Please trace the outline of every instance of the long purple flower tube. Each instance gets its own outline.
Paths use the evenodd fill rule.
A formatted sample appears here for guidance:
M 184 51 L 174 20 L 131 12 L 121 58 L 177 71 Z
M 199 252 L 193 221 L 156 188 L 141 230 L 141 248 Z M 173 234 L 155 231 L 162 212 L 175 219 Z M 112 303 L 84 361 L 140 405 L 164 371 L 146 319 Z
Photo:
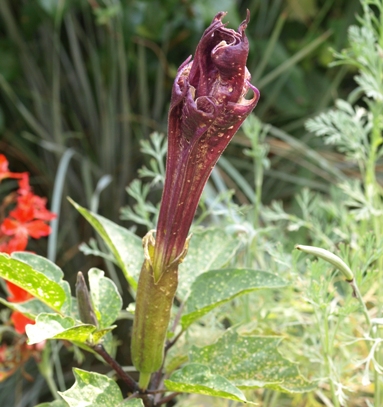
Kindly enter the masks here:
M 227 14 L 221 11 L 215 17 L 198 44 L 194 60 L 187 59 L 180 67 L 174 83 L 168 121 L 168 150 L 165 182 L 157 229 L 154 256 L 154 273 L 157 281 L 168 265 L 181 254 L 204 187 L 214 166 L 242 123 L 259 101 L 259 90 L 250 84 L 250 75 L 246 67 L 249 47 L 245 32 L 250 17 L 248 12 L 246 20 L 242 22 L 237 31 L 225 27 L 221 20 Z M 253 98 L 249 100 L 244 98 L 250 88 L 253 92 Z
M 204 33 L 197 47 L 194 60 L 190 57 L 180 66 L 173 87 L 168 122 L 168 150 L 165 181 L 156 235 L 156 239 L 151 232 L 143 240 L 145 256 L 137 288 L 136 307 L 132 339 L 132 359 L 135 366 L 140 373 L 139 387 L 144 391 L 149 384 L 151 374 L 160 368 L 163 360 L 164 344 L 172 306 L 178 283 L 178 265 L 187 253 L 187 236 L 204 187 L 215 164 L 240 126 L 256 105 L 259 99 L 259 92 L 250 82 L 250 74 L 246 68 L 249 46 L 245 31 L 250 17 L 249 12 L 237 31 L 225 27 L 221 20 L 227 13 L 219 12 Z M 254 93 L 252 99 L 245 99 L 249 89 Z

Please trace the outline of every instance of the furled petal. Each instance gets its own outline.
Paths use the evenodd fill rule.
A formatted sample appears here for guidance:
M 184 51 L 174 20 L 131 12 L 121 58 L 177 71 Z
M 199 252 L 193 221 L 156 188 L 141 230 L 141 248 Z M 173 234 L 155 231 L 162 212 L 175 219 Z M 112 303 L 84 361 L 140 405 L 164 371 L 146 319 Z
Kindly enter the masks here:
M 187 59 L 179 69 L 174 83 L 169 113 L 168 132 L 168 150 L 165 182 L 157 230 L 154 257 L 155 276 L 159 277 L 165 268 L 181 254 L 204 186 L 216 162 L 242 123 L 258 102 L 260 92 L 250 84 L 250 75 L 246 67 L 246 62 L 249 49 L 248 41 L 245 35 L 245 29 L 249 21 L 249 14 L 237 31 L 225 27 L 221 20 L 226 13 L 220 12 L 213 20 L 212 24 L 207 29 L 198 45 L 194 60 Z M 249 90 L 254 94 L 250 99 L 246 99 L 246 95 Z

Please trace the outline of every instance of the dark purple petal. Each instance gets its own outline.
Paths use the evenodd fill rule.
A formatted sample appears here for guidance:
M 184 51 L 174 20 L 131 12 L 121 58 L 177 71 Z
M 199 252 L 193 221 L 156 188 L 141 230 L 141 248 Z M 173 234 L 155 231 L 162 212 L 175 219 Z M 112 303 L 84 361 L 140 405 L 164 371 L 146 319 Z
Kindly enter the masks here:
M 249 45 L 244 31 L 249 21 L 249 13 L 246 19 L 240 26 L 238 32 L 225 27 L 221 20 L 226 13 L 221 12 L 215 17 L 198 44 L 194 60 L 190 62 L 190 56 L 179 68 L 173 87 L 168 126 L 168 151 L 165 183 L 158 223 L 154 253 L 154 275 L 158 278 L 182 252 L 202 191 L 213 168 L 222 153 L 240 126 L 256 105 L 259 99 L 259 92 L 250 82 L 250 75 L 246 67 Z M 245 96 L 250 89 L 254 96 L 248 100 Z

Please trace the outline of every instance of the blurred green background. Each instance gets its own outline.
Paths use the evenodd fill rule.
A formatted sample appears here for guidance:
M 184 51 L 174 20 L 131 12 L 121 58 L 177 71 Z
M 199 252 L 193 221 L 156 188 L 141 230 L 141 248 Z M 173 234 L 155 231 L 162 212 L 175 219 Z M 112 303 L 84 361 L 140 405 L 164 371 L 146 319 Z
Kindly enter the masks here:
M 75 270 L 85 268 L 83 255 L 78 256 L 78 244 L 92 233 L 66 201 L 67 196 L 111 219 L 117 220 L 120 207 L 130 202 L 124 188 L 137 176 L 137 170 L 149 159 L 140 152 L 139 141 L 147 138 L 152 131 L 166 132 L 167 112 L 173 80 L 178 66 L 193 52 L 204 30 L 218 11 L 225 10 L 228 14 L 225 19 L 231 28 L 237 28 L 249 8 L 252 17 L 246 33 L 250 42 L 249 68 L 253 82 L 261 90 L 261 100 L 254 112 L 261 121 L 272 125 L 268 138 L 271 166 L 266 172 L 262 199 L 265 204 L 276 198 L 287 200 L 304 185 L 326 192 L 330 180 L 309 164 L 293 140 L 302 140 L 338 165 L 336 157 L 325 151 L 321 141 L 308 134 L 303 126 L 304 121 L 333 103 L 334 99 L 353 88 L 352 72 L 343 67 L 328 69 L 327 65 L 332 59 L 330 47 L 339 50 L 345 45 L 348 26 L 353 23 L 360 6 L 358 0 L 261 0 L 245 1 L 165 0 L 161 1 L 77 0 L 51 0 L 21 1 L 1 0 L 0 5 L 0 152 L 6 153 L 13 171 L 30 170 L 35 191 L 53 201 L 52 209 L 60 212 L 58 233 L 53 233 L 48 256 L 65 269 Z M 236 189 L 236 198 L 239 204 L 249 203 L 249 199 L 232 176 L 236 169 L 246 180 L 253 176 L 252 160 L 243 156 L 242 150 L 249 142 L 239 133 L 225 154 L 225 166 L 220 165 L 220 171 L 228 187 Z M 150 197 L 156 202 L 161 198 L 159 190 Z M 44 255 L 45 246 L 35 249 Z

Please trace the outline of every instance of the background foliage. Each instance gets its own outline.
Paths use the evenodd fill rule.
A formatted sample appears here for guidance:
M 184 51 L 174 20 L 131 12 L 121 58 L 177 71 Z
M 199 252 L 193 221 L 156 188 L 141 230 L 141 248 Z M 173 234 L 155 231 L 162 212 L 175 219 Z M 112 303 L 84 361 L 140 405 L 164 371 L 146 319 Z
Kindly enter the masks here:
M 73 282 L 77 269 L 88 270 L 91 265 L 104 267 L 121 291 L 124 281 L 101 240 L 94 240 L 81 248 L 88 254 L 100 254 L 106 263 L 93 256 L 85 257 L 78 251 L 78 243 L 89 238 L 91 231 L 64 198 L 67 194 L 80 204 L 117 222 L 120 208 L 125 225 L 141 234 L 154 226 L 163 173 L 164 143 L 160 135 L 149 136 L 153 131 L 166 132 L 166 117 L 172 83 L 177 67 L 194 49 L 204 29 L 219 10 L 227 10 L 230 27 L 237 27 L 249 7 L 252 17 L 247 32 L 251 47 L 248 65 L 255 85 L 261 90 L 261 101 L 254 112 L 259 119 L 247 122 L 220 161 L 205 192 L 195 225 L 217 226 L 236 237 L 236 266 L 260 268 L 284 277 L 293 284 L 287 289 L 275 290 L 272 295 L 260 292 L 230 301 L 204 317 L 198 331 L 190 330 L 177 352 L 188 344 L 207 346 L 228 327 L 244 324 L 240 330 L 246 334 L 284 335 L 283 354 L 300 364 L 301 373 L 321 384 L 315 392 L 287 396 L 270 389 L 254 392 L 248 397 L 266 406 L 374 405 L 380 406 L 381 388 L 370 385 L 379 370 L 381 355 L 375 356 L 371 346 L 379 347 L 379 334 L 365 341 L 360 340 L 368 330 L 347 285 L 321 261 L 307 263 L 292 250 L 295 243 L 312 244 L 339 251 L 355 271 L 370 312 L 378 320 L 381 316 L 381 226 L 381 190 L 379 179 L 381 99 L 368 93 L 368 63 L 352 63 L 360 56 L 356 42 L 348 53 L 338 54 L 341 64 L 327 69 L 333 58 L 330 47 L 340 52 L 347 44 L 347 31 L 362 8 L 358 0 L 252 1 L 129 1 L 4 1 L 0 2 L 0 149 L 11 161 L 12 169 L 31 170 L 36 188 L 52 200 L 51 210 L 59 214 L 48 243 L 48 256 L 63 268 L 67 280 Z M 5 385 L 4 405 L 33 406 L 47 395 L 40 375 L 31 386 L 15 374 Z M 53 351 L 58 386 L 63 391 L 73 383 L 73 374 L 64 361 L 68 349 L 58 348 Z M 370 132 L 363 138 L 367 117 L 353 105 L 358 99 L 362 109 L 372 111 L 378 144 L 372 147 Z M 198 396 L 184 396 L 178 402 L 178 406 L 213 405 L 235 405 Z M 330 114 L 305 122 L 336 102 L 337 98 L 344 98 Z M 104 369 L 96 359 L 88 358 L 82 368 Z M 118 337 L 128 334 L 127 324 L 126 320 L 119 323 Z M 129 355 L 120 348 L 119 358 L 129 365 Z M 24 393 L 9 391 L 15 384 L 24 388 Z M 376 106 L 361 99 L 363 95 L 374 98 Z M 44 254 L 45 248 L 36 244 L 35 251 Z M 358 69 L 361 80 L 353 81 Z M 360 32 L 354 32 L 354 39 L 361 38 Z M 203 358 L 195 351 L 195 361 Z M 133 181 L 139 172 L 143 179 Z
M 2 57 L 0 64 L 0 150 L 6 152 L 13 165 L 33 171 L 34 179 L 46 196 L 53 195 L 54 212 L 60 212 L 60 234 L 52 233 L 49 256 L 61 265 L 76 258 L 76 244 L 86 232 L 76 227 L 76 216 L 64 199 L 66 195 L 114 220 L 127 198 L 124 188 L 132 181 L 145 158 L 139 151 L 139 141 L 147 138 L 153 130 L 166 132 L 166 118 L 172 83 L 177 68 L 193 51 L 204 29 L 218 11 L 227 9 L 230 26 L 236 27 L 243 18 L 247 7 L 253 15 L 247 31 L 251 47 L 248 65 L 255 83 L 262 91 L 262 102 L 256 110 L 260 119 L 279 128 L 271 131 L 270 145 L 273 165 L 267 170 L 263 193 L 265 203 L 278 197 L 288 198 L 297 188 L 308 184 L 325 190 L 328 179 L 311 180 L 320 171 L 297 154 L 277 130 L 283 130 L 300 139 L 307 139 L 303 126 L 304 120 L 327 105 L 351 82 L 345 81 L 346 69 L 325 69 L 331 58 L 329 47 L 340 49 L 345 43 L 347 26 L 354 21 L 360 2 L 336 0 L 296 2 L 292 1 L 193 2 L 113 1 L 58 0 L 40 1 L 2 1 L 0 7 L 0 44 Z M 232 180 L 235 168 L 246 179 L 252 178 L 251 160 L 243 160 L 241 150 L 248 142 L 239 135 L 228 152 L 223 176 L 229 187 L 237 189 L 239 203 L 249 203 L 250 197 Z M 83 258 L 77 259 L 75 267 L 82 267 Z M 155 190 L 153 199 L 158 200 L 160 192 Z

